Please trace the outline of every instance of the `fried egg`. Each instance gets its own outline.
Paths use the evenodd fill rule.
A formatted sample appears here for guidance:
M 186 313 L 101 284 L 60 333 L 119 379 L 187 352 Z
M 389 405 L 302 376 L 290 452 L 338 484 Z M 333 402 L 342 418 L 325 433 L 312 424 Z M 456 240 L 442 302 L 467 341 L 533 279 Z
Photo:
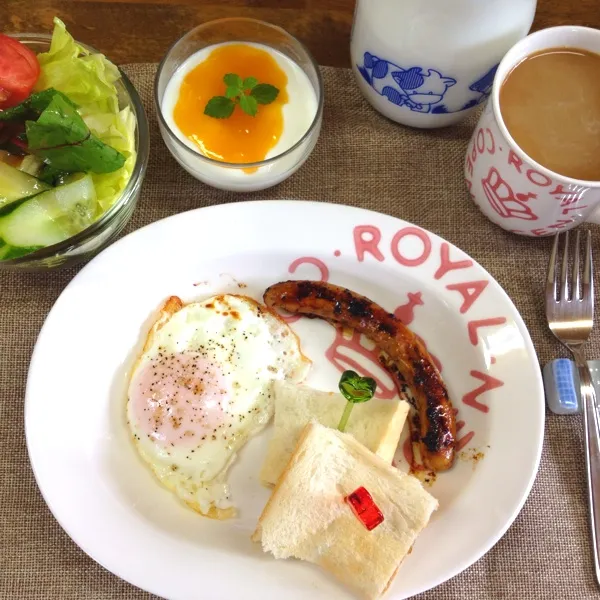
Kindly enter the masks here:
M 221 295 L 186 305 L 177 297 L 168 298 L 149 334 L 142 352 L 132 372 L 127 399 L 127 421 L 137 450 L 163 485 L 194 510 L 208 517 L 223 519 L 235 516 L 235 507 L 230 495 L 227 479 L 228 469 L 240 448 L 267 424 L 273 414 L 272 383 L 276 378 L 302 382 L 310 367 L 310 362 L 302 353 L 298 339 L 285 322 L 249 297 L 233 295 Z

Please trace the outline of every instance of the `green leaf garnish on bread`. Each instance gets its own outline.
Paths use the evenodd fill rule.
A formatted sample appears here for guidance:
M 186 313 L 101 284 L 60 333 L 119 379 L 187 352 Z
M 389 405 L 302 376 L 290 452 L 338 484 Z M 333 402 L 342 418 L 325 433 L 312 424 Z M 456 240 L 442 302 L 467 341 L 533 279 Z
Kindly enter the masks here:
M 376 383 L 373 378 L 360 376 L 355 372 L 351 370 L 345 370 L 340 378 L 339 387 L 340 391 L 347 401 L 347 403 L 338 426 L 339 431 L 345 431 L 350 415 L 355 404 L 367 402 L 373 398 L 376 390 Z

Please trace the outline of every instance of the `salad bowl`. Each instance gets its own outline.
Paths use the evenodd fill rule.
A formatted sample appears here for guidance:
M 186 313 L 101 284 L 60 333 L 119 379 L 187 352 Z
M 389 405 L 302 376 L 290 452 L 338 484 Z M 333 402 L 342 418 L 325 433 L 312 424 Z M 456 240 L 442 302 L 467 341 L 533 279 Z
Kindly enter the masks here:
M 86 228 L 65 240 L 39 249 L 19 257 L 0 260 L 0 269 L 7 270 L 42 271 L 54 268 L 69 266 L 86 261 L 112 242 L 123 229 L 133 214 L 140 192 L 149 157 L 149 132 L 148 121 L 138 93 L 125 74 L 119 68 L 120 78 L 115 84 L 117 90 L 119 109 L 129 107 L 136 120 L 134 137 L 135 161 L 128 181 L 117 199 L 105 212 Z M 9 35 L 25 45 L 37 55 L 50 49 L 52 35 L 23 33 Z M 76 42 L 92 54 L 100 53 L 88 45 Z

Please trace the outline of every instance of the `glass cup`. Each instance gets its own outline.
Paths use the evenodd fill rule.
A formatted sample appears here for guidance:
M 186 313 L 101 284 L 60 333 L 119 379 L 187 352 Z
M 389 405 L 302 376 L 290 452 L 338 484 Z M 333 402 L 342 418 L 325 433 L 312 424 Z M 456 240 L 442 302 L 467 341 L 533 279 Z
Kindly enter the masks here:
M 318 66 L 304 45 L 281 28 L 262 21 L 245 18 L 226 18 L 205 23 L 193 29 L 173 44 L 158 67 L 154 91 L 160 132 L 167 147 L 177 162 L 194 177 L 207 184 L 219 189 L 242 192 L 258 191 L 276 185 L 296 172 L 312 152 L 320 132 L 323 108 L 323 82 Z M 287 150 L 273 157 L 255 163 L 231 163 L 219 161 L 201 154 L 183 134 L 175 129 L 172 117 L 164 115 L 165 92 L 170 81 L 185 61 L 199 51 L 210 46 L 233 42 L 257 44 L 274 49 L 297 64 L 305 74 L 313 88 L 316 101 L 316 110 L 313 120 L 302 137 Z
M 130 179 L 118 200 L 98 220 L 76 235 L 61 242 L 35 251 L 21 257 L 0 261 L 0 270 L 44 271 L 51 268 L 71 266 L 88 260 L 97 253 L 116 239 L 131 217 L 137 202 L 146 170 L 149 154 L 149 132 L 147 118 L 139 95 L 125 74 L 121 70 L 121 78 L 116 83 L 120 109 L 129 106 L 136 118 L 136 161 Z M 26 45 L 37 54 L 50 49 L 51 36 L 42 34 L 16 34 L 11 36 Z M 95 49 L 88 45 L 76 42 L 91 52 L 98 53 Z

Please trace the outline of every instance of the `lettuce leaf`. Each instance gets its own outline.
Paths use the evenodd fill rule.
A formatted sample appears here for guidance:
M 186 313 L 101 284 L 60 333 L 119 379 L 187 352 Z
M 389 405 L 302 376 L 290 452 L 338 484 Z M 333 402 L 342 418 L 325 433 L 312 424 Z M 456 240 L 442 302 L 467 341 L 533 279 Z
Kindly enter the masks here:
M 92 173 L 92 178 L 96 188 L 97 198 L 102 210 L 105 211 L 112 206 L 127 185 L 136 162 L 135 140 L 136 118 L 130 107 L 124 107 L 114 119 L 107 118 L 103 115 L 91 115 L 84 120 L 92 132 L 105 143 L 111 146 L 125 157 L 124 166 L 113 172 L 100 174 Z
M 88 113 L 104 112 L 114 114 L 118 112 L 117 90 L 114 84 L 121 77 L 118 69 L 101 54 L 93 54 L 75 42 L 60 19 L 55 18 L 50 50 L 37 56 L 41 72 L 35 87 L 36 92 L 52 87 L 64 93 L 83 110 L 82 116 Z
M 118 92 L 115 84 L 120 78 L 120 73 L 116 66 L 100 54 L 93 54 L 78 44 L 67 31 L 63 22 L 55 17 L 50 51 L 38 55 L 41 73 L 36 85 L 36 91 L 41 91 L 51 87 L 61 92 L 77 105 L 79 113 L 93 134 L 103 142 L 124 155 L 125 161 L 122 167 L 112 173 L 92 174 L 99 204 L 104 211 L 111 207 L 122 192 L 130 178 L 135 164 L 135 117 L 129 107 L 119 110 Z

